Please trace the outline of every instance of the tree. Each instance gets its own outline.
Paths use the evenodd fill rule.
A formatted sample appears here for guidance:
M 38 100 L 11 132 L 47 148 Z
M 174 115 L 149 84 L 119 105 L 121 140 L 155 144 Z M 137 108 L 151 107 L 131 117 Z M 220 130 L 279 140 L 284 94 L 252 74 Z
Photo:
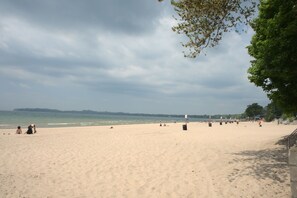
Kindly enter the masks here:
M 250 24 L 256 33 L 253 37 L 250 46 L 248 46 L 248 53 L 256 59 L 251 61 L 251 66 L 248 71 L 249 75 L 249 80 L 257 86 L 262 87 L 272 101 L 282 108 L 285 113 L 297 113 L 297 4 L 297 0 L 262 0 L 259 10 L 259 16 Z
M 267 105 L 264 109 L 265 109 L 265 120 L 267 121 L 271 121 L 277 118 L 280 118 L 282 115 L 282 110 L 273 102 L 271 102 L 271 103 Z
M 250 75 L 249 78 L 252 83 L 263 88 L 267 93 L 268 97 L 279 106 L 280 106 L 285 113 L 297 114 L 297 29 L 297 5 L 296 0 L 172 0 L 170 1 L 178 15 L 178 25 L 172 28 L 178 33 L 186 35 L 189 40 L 183 46 L 188 48 L 188 52 L 184 52 L 186 57 L 195 58 L 205 47 L 212 47 L 218 44 L 224 33 L 234 30 L 239 32 L 241 27 L 249 23 L 257 7 L 257 2 L 260 1 L 259 17 L 251 23 L 252 28 L 257 32 L 252 39 L 251 44 L 248 48 L 249 54 L 255 58 L 251 63 L 252 65 L 248 71 Z
M 184 47 L 189 50 L 183 54 L 187 57 L 195 58 L 204 48 L 216 46 L 222 38 L 223 34 L 234 30 L 239 31 L 243 31 L 243 24 L 247 25 L 251 19 L 254 12 L 255 12 L 257 0 L 176 0 L 171 0 L 171 4 L 172 4 L 179 17 L 175 19 L 179 22 L 176 26 L 171 29 L 179 34 L 183 34 L 187 36 L 188 42 L 183 44 Z
M 257 116 L 262 116 L 263 112 L 263 110 L 264 110 L 262 106 L 257 104 L 258 103 L 254 103 L 252 104 L 247 106 L 246 111 L 245 109 L 245 113 L 248 117 L 252 118 L 255 118 Z

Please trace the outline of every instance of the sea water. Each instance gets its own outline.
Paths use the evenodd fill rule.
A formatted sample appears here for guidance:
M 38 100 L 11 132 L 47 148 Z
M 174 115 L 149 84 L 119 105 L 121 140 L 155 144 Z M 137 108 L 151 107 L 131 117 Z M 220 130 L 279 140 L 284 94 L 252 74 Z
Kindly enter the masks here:
M 185 119 L 181 116 L 163 116 L 144 115 L 140 114 L 139 115 L 131 114 L 133 115 L 125 114 L 117 114 L 103 113 L 97 114 L 78 112 L 44 112 L 22 111 L 0 111 L 0 129 L 17 128 L 18 125 L 24 128 L 31 124 L 35 124 L 38 128 L 51 127 L 62 127 L 85 126 L 97 126 L 134 124 L 155 123 L 160 123 L 158 122 L 166 123 L 181 122 Z

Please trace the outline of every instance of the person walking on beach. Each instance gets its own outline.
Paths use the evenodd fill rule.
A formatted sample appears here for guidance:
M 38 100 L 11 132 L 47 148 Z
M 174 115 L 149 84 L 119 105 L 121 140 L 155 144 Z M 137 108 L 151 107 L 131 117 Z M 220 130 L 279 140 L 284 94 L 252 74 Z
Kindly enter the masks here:
M 262 120 L 260 118 L 258 123 L 259 125 L 259 127 L 262 127 Z
M 22 134 L 22 131 L 21 126 L 18 126 L 16 132 L 16 134 Z

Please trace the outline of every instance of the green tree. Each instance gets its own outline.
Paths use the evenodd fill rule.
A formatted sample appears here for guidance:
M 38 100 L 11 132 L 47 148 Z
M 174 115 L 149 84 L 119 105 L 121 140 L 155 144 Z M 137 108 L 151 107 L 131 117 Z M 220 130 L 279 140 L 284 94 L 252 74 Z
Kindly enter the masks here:
M 297 4 L 297 0 L 262 0 L 259 9 L 259 16 L 250 24 L 256 33 L 253 37 L 250 46 L 248 46 L 248 53 L 256 59 L 251 61 L 251 66 L 248 71 L 249 75 L 249 80 L 257 86 L 262 87 L 270 99 L 283 109 L 287 113 L 297 113 Z
M 297 9 L 296 0 L 170 0 L 178 16 L 177 20 L 178 24 L 172 29 L 178 33 L 186 35 L 189 41 L 182 45 L 188 49 L 184 56 L 195 58 L 205 47 L 212 47 L 218 44 L 225 32 L 234 31 L 240 31 L 240 27 L 244 27 L 244 24 L 249 23 L 257 7 L 256 2 L 260 2 L 259 17 L 250 24 L 256 32 L 248 48 L 249 54 L 255 58 L 251 63 L 252 65 L 248 71 L 250 75 L 249 78 L 252 83 L 263 88 L 267 93 L 269 98 L 275 103 L 282 108 L 285 113 L 297 114 L 297 52 L 296 48 L 297 44 Z
M 247 106 L 246 111 L 245 109 L 245 113 L 248 117 L 253 118 L 255 118 L 257 116 L 262 116 L 263 114 L 263 110 L 264 110 L 262 106 L 257 104 L 258 103 L 254 103 L 252 104 Z
M 282 110 L 273 102 L 271 102 L 271 103 L 267 105 L 264 109 L 265 109 L 265 120 L 267 121 L 271 121 L 277 118 L 280 118 L 282 115 Z
M 238 31 L 243 31 L 243 24 L 247 25 L 252 18 L 257 6 L 256 5 L 257 0 L 175 0 L 170 1 L 179 17 L 175 19 L 179 22 L 172 30 L 180 34 L 187 35 L 188 41 L 182 45 L 188 50 L 184 53 L 186 57 L 196 58 L 204 48 L 216 46 L 222 38 L 224 33 L 235 30 Z

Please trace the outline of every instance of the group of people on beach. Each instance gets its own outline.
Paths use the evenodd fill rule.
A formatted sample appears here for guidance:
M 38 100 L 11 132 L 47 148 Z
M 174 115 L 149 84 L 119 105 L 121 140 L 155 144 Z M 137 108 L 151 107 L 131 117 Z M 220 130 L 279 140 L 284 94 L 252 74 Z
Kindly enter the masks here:
M 36 127 L 36 125 L 35 124 L 31 124 L 30 126 L 29 124 L 27 131 L 26 130 L 25 134 L 33 134 L 37 132 Z M 16 132 L 16 134 L 22 134 L 22 131 L 21 126 L 18 126 Z

